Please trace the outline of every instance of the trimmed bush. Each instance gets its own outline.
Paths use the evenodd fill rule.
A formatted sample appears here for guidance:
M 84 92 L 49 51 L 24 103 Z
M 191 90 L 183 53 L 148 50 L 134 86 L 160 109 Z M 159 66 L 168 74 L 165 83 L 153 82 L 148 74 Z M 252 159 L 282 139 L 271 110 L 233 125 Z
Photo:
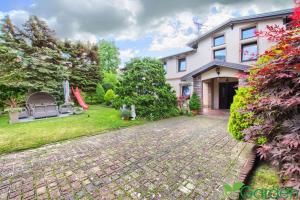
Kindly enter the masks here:
M 201 106 L 200 104 L 200 100 L 198 95 L 194 92 L 193 93 L 191 97 L 189 102 L 189 106 L 190 110 L 199 110 Z
M 115 92 L 111 89 L 109 89 L 104 96 L 104 100 L 106 104 L 107 105 L 111 105 L 113 100 L 116 98 Z
M 113 103 L 115 108 L 119 109 L 123 104 L 128 105 L 135 105 L 136 109 L 136 113 L 138 117 L 142 118 L 146 118 L 152 120 L 178 115 L 177 101 L 175 93 L 172 89 L 170 85 L 166 83 L 165 73 L 161 61 L 157 59 L 149 58 L 136 58 L 128 62 L 121 77 L 120 85 L 117 90 L 118 97 Z
M 105 92 L 101 84 L 99 83 L 98 82 L 96 89 L 96 91 L 97 99 L 99 103 L 103 103 L 104 102 L 104 98 Z
M 249 87 L 241 87 L 236 91 L 236 95 L 234 97 L 233 102 L 230 107 L 230 116 L 228 126 L 228 130 L 233 137 L 237 140 L 243 140 L 244 135 L 242 131 L 247 128 L 253 124 L 253 120 L 251 118 L 253 114 L 250 112 L 243 113 L 243 109 L 245 109 L 249 102 L 249 101 L 252 97 L 251 92 L 251 88 Z

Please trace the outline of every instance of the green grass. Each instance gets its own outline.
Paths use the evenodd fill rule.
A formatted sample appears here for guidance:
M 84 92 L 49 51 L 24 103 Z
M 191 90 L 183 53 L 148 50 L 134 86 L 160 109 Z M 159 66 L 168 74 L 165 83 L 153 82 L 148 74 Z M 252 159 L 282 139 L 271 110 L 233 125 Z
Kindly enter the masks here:
M 278 176 L 276 170 L 272 168 L 268 165 L 265 163 L 261 163 L 263 164 L 258 165 L 249 181 L 248 185 L 252 188 L 255 189 L 269 188 L 280 187 L 280 181 Z M 243 198 L 247 200 L 253 200 L 258 198 L 253 197 L 251 198 Z
M 124 121 L 120 118 L 119 111 L 107 107 L 97 106 L 90 106 L 90 109 L 85 113 L 80 115 L 76 115 L 60 118 L 52 118 L 30 122 L 13 124 L 13 125 L 8 124 L 8 116 L 4 115 L 0 116 L 0 154 L 16 151 L 32 148 L 35 148 L 46 144 L 65 140 L 82 136 L 93 135 L 109 130 L 145 123 L 145 121 L 138 120 L 132 121 Z

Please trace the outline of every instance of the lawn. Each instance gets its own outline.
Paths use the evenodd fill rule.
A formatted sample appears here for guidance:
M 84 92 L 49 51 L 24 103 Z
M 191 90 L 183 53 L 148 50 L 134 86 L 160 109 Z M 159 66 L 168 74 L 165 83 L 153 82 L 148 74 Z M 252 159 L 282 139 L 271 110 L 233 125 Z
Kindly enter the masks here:
M 12 125 L 8 124 L 8 116 L 4 115 L 0 116 L 0 154 L 21 150 L 38 147 L 46 144 L 65 140 L 82 136 L 93 135 L 104 132 L 105 131 L 144 123 L 145 121 L 138 120 L 132 121 L 124 121 L 120 118 L 119 111 L 110 108 L 99 106 L 90 106 L 90 109 L 85 113 L 80 115 L 76 115 L 60 118 L 52 118 L 30 122 L 14 124 Z
M 266 188 L 270 189 L 275 187 L 280 187 L 280 183 L 279 178 L 275 169 L 271 168 L 270 166 L 265 163 L 261 163 L 256 169 L 253 174 L 249 181 L 249 186 L 254 189 L 259 189 Z M 243 198 L 246 200 L 253 200 L 258 198 L 252 197 L 250 198 Z

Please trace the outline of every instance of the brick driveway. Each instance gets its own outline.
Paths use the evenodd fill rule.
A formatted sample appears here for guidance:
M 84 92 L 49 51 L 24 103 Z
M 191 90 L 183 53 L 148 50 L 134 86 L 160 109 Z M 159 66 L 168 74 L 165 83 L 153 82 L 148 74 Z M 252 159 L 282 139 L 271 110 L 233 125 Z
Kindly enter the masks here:
M 222 186 L 224 182 L 231 182 L 236 180 L 238 172 L 245 160 L 243 155 L 246 150 L 246 146 L 231 139 L 226 131 L 227 119 L 203 117 L 181 117 L 164 120 L 143 125 L 110 132 L 103 134 L 45 146 L 41 148 L 0 156 L 0 199 L 140 199 L 219 199 L 223 192 Z

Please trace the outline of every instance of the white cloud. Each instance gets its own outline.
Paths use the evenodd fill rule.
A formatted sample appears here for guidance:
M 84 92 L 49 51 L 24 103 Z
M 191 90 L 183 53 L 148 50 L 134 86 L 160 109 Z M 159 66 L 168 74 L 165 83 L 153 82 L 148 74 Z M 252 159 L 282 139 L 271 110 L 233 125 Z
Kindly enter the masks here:
M 139 50 L 129 49 L 124 49 L 126 50 L 122 50 L 118 51 L 120 52 L 120 57 L 123 61 L 127 61 L 130 60 L 130 59 L 135 57 L 139 52 Z
M 29 17 L 29 13 L 27 11 L 23 10 L 12 10 L 8 12 L 0 12 L 0 16 L 1 18 L 6 16 L 9 15 L 11 19 L 16 26 L 20 26 L 25 23 L 28 19 Z
M 242 0 L 238 1 L 234 0 L 218 0 L 214 1 L 206 0 L 188 0 L 184 1 L 180 0 L 164 0 L 159 2 L 146 0 L 116 0 L 112 1 L 102 0 L 53 0 L 49 1 L 37 0 L 33 0 L 32 5 L 26 10 L 13 10 L 1 15 L 9 14 L 15 24 L 19 25 L 25 22 L 31 14 L 36 15 L 48 22 L 50 27 L 56 31 L 59 37 L 75 40 L 90 40 L 94 43 L 98 38 L 112 37 L 116 40 L 135 40 L 148 35 L 153 36 L 153 41 L 148 49 L 152 51 L 157 51 L 181 47 L 190 40 L 196 37 L 197 32 L 196 27 L 193 22 L 193 17 L 198 16 L 203 23 L 202 32 L 207 30 L 233 16 L 237 13 L 244 15 L 251 13 L 264 12 L 292 7 L 294 1 L 290 0 L 252 0 L 254 1 Z M 210 11 L 214 5 L 216 12 Z
M 184 45 L 186 43 L 194 37 L 196 36 L 196 27 L 193 22 L 193 14 L 189 12 L 184 12 L 178 14 L 173 17 L 164 18 L 159 24 L 160 24 L 158 27 L 153 29 L 153 40 L 149 48 L 150 51 L 159 51 L 177 48 L 182 48 Z

